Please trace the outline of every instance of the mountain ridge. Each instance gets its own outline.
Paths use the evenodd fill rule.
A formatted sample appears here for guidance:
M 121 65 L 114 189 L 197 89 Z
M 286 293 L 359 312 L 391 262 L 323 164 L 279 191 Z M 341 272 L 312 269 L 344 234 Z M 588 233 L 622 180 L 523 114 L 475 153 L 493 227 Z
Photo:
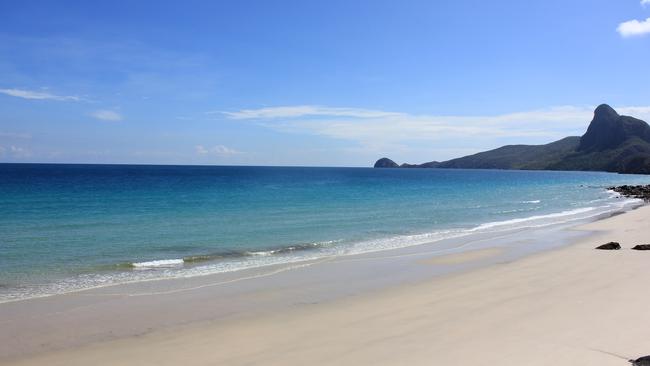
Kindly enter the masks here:
M 628 116 L 620 116 L 610 105 L 602 104 L 595 109 L 593 118 L 583 136 L 570 136 L 544 145 L 507 145 L 494 149 L 442 162 L 434 161 L 421 164 L 398 164 L 388 158 L 379 159 L 375 164 L 374 168 L 408 168 L 477 169 L 534 170 L 558 170 L 603 171 L 623 173 L 650 174 L 650 126 L 642 120 Z

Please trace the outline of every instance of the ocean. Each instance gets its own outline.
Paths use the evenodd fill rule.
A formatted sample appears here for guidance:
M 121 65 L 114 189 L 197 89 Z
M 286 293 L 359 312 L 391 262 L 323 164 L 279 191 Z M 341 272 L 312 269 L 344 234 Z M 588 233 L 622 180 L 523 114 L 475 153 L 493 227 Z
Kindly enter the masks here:
M 593 172 L 341 168 L 201 166 L 0 164 L 0 303 L 134 281 L 197 276 L 307 260 L 385 250 L 486 233 L 582 222 L 603 215 L 631 208 L 640 202 L 621 197 L 605 188 L 621 184 L 650 184 L 650 177 Z

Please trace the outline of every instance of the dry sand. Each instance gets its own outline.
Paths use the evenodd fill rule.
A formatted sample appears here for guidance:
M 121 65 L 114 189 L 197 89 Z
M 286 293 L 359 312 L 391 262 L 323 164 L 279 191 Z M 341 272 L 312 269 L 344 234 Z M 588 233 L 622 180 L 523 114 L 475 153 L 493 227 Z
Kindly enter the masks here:
M 579 228 L 595 232 L 571 246 L 476 270 L 331 301 L 229 322 L 213 321 L 164 329 L 135 337 L 129 337 L 34 355 L 4 363 L 11 365 L 363 365 L 627 365 L 626 359 L 650 354 L 650 253 L 630 250 L 633 245 L 650 242 L 650 207 L 646 206 L 633 211 L 589 224 Z M 463 255 L 419 261 L 425 265 L 463 262 Z M 622 243 L 623 251 L 596 251 L 594 246 L 613 240 Z M 496 253 L 489 250 L 465 254 L 467 261 Z

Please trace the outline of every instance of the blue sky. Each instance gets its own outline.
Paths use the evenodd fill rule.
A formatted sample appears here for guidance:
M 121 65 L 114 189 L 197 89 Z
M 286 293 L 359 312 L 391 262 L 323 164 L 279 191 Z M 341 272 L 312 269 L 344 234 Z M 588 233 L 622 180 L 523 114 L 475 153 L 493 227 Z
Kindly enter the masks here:
M 443 160 L 511 143 L 545 143 L 569 135 L 583 134 L 595 106 L 605 101 L 626 114 L 650 120 L 650 0 L 509 1 L 185 1 L 181 2 L 137 1 L 27 1 L 0 1 L 0 162 L 36 162 L 368 166 L 381 156 L 389 156 L 400 162 Z

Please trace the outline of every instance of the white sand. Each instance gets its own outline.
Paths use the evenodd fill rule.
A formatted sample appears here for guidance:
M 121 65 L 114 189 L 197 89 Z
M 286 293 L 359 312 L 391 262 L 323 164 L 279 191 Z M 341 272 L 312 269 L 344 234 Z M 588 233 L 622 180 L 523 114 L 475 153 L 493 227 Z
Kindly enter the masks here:
M 607 352 L 630 358 L 650 354 L 650 253 L 629 250 L 633 245 L 650 242 L 650 206 L 590 224 L 580 228 L 599 231 L 572 246 L 462 274 L 433 279 L 429 281 L 297 308 L 284 312 L 228 322 L 215 321 L 165 329 L 137 337 L 131 337 L 38 354 L 6 363 L 12 365 L 356 365 L 627 365 L 626 361 Z M 618 251 L 595 251 L 595 246 L 612 240 L 621 242 L 625 249 Z M 494 254 L 490 251 L 466 254 L 469 259 Z M 447 261 L 456 264 L 463 260 L 456 254 Z M 433 259 L 427 265 L 446 263 L 441 259 Z

